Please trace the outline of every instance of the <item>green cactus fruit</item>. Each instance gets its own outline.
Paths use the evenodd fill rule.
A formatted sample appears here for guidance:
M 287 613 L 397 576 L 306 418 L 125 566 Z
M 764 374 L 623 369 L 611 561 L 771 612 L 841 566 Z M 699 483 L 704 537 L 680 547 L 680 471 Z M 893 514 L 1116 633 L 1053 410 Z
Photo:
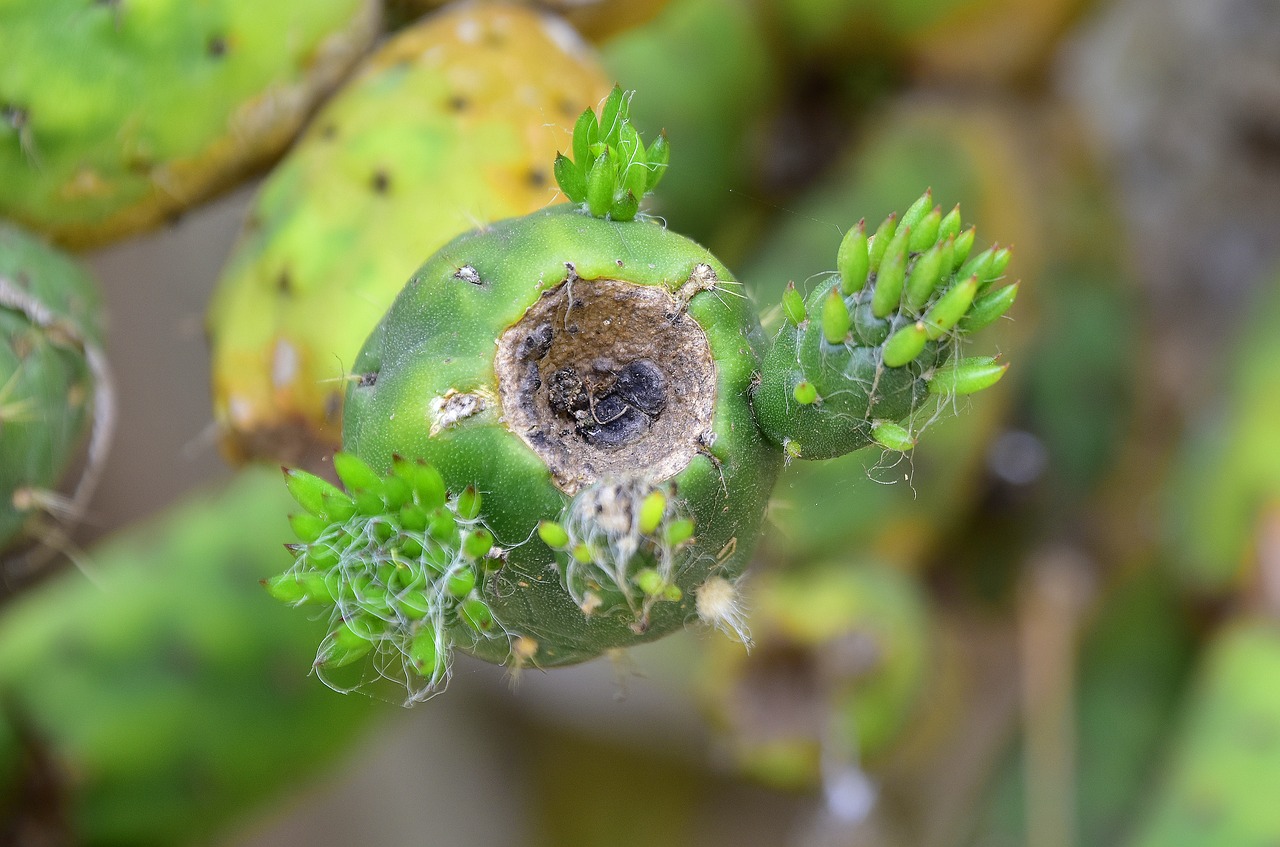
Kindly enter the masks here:
M 1261 291 L 1227 361 L 1220 366 L 1224 373 L 1221 399 L 1195 425 L 1179 454 L 1166 495 L 1165 535 L 1174 554 L 1173 570 L 1185 584 L 1203 594 L 1222 595 L 1238 591 L 1255 579 L 1259 564 L 1258 544 L 1270 527 L 1280 523 L 1280 453 L 1275 446 L 1275 434 L 1280 428 L 1280 337 L 1275 328 L 1280 315 L 1280 286 L 1273 282 Z
M 661 10 L 670 0 L 514 0 L 528 6 L 561 15 L 583 36 L 598 44 L 634 27 L 641 26 Z M 393 24 L 408 21 L 426 12 L 446 5 L 450 0 L 387 0 L 388 14 Z M 480 0 L 480 2 L 512 2 L 512 0 Z
M 194 4 L 177 0 L 87 3 L 82 0 L 12 0 L 0 14 L 0 55 L 6 56 L 0 75 L 0 212 L 74 247 L 89 247 L 160 225 L 177 213 L 268 163 L 288 143 L 319 96 L 328 91 L 374 38 L 380 17 L 375 0 L 294 0 L 270 3 L 230 0 Z
M 314 519 L 300 520 L 299 583 L 334 577 L 335 615 L 372 646 L 343 644 L 389 656 L 397 669 L 422 619 L 441 637 L 434 645 L 444 670 L 424 674 L 423 695 L 447 673 L 449 648 L 457 645 L 487 660 L 545 667 L 574 663 L 674 631 L 695 618 L 736 631 L 740 613 L 734 585 L 754 547 L 784 448 L 766 436 L 753 409 L 766 341 L 752 305 L 728 270 L 707 250 L 636 211 L 641 196 L 661 178 L 669 155 L 662 139 L 645 146 L 629 123 L 629 97 L 617 88 L 597 114 L 585 111 L 575 127 L 572 158 L 559 156 L 555 175 L 571 202 L 462 235 L 441 249 L 412 277 L 357 357 L 344 408 L 344 449 L 362 460 L 334 462 L 346 494 L 313 476 L 292 484 L 299 503 Z M 493 538 L 466 599 L 431 589 L 428 609 L 414 617 L 381 599 L 400 590 L 387 563 L 415 556 L 427 581 L 435 587 L 452 572 L 447 564 L 431 579 L 424 569 L 459 556 L 461 526 Z M 405 474 L 420 461 L 432 469 L 432 503 L 405 500 Z M 374 601 L 351 614 L 344 599 L 372 578 Z M 469 489 L 483 496 L 474 513 L 441 497 L 440 488 L 459 497 Z M 433 526 L 419 512 L 435 513 L 442 526 L 428 545 Z M 471 599 L 484 609 L 479 618 L 464 608 Z
M 971 230 L 961 231 L 958 213 L 944 215 L 928 191 L 899 219 L 891 214 L 870 237 L 861 223 L 847 231 L 837 255 L 837 273 L 812 289 L 798 315 L 789 315 L 764 360 L 753 404 L 762 430 L 793 458 L 831 459 L 876 443 L 889 450 L 906 451 L 914 445 L 909 432 L 897 423 L 924 410 L 931 394 L 944 406 L 958 397 L 988 388 L 1002 377 L 1007 365 L 993 357 L 956 357 L 965 335 L 993 322 L 1012 305 L 1018 284 L 1000 287 L 1009 253 L 997 247 L 970 256 Z
M 323 110 L 260 191 L 240 243 L 224 271 L 207 320 L 212 349 L 214 409 L 225 453 L 235 462 L 264 457 L 291 463 L 338 446 L 344 383 L 361 345 L 420 260 L 461 230 L 544 207 L 557 196 L 549 164 L 581 110 L 600 101 L 609 90 L 590 50 L 559 20 L 508 4 L 463 6 L 425 20 L 387 42 Z
M 94 282 L 79 265 L 35 236 L 0 221 L 0 549 L 21 535 L 35 538 L 48 533 L 39 526 L 45 517 L 77 517 L 86 505 L 109 442 L 112 416 L 110 382 L 101 345 L 102 323 L 100 298 Z M 92 428 L 93 436 L 85 471 L 70 497 L 58 493 L 57 483 Z
M 1247 618 L 1235 621 L 1216 636 L 1202 662 L 1199 679 L 1173 745 L 1172 756 L 1144 815 L 1127 843 L 1133 847 L 1271 844 L 1280 840 L 1280 818 L 1275 809 L 1275 783 L 1280 770 L 1280 637 L 1275 620 Z
M 369 698 L 338 698 L 297 678 L 296 667 L 309 661 L 323 626 L 271 601 L 254 582 L 280 560 L 288 498 L 275 473 L 257 469 L 240 476 L 218 494 L 198 496 L 164 516 L 112 538 L 84 556 L 93 581 L 73 569 L 30 590 L 0 612 L 0 821 L 19 823 L 48 809 L 13 805 L 38 762 L 44 761 L 68 843 L 160 845 L 204 843 L 299 785 L 300 775 L 317 772 L 350 748 L 374 717 L 390 708 Z M 25 741 L 26 755 L 4 747 L 5 735 Z
M 754 650 L 748 655 L 722 642 L 709 651 L 702 693 L 710 715 L 725 736 L 738 768 L 752 777 L 780 787 L 795 788 L 818 784 L 823 756 L 847 756 L 851 764 L 876 762 L 901 738 L 926 690 L 933 653 L 932 630 L 921 585 L 900 570 L 865 561 L 834 560 L 754 575 L 745 589 Z

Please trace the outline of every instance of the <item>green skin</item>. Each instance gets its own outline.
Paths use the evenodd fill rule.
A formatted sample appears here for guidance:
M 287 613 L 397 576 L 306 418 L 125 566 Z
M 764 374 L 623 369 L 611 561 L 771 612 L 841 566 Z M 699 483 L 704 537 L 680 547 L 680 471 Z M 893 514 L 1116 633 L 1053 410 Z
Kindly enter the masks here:
M 93 385 L 83 346 L 101 344 L 101 301 L 94 282 L 79 265 L 35 236 L 0 221 L 0 549 L 13 539 L 33 514 L 33 509 L 18 509 L 13 496 L 22 489 L 52 490 L 77 450 L 89 426 Z M 26 313 L 12 298 L 25 299 L 48 312 L 52 326 L 38 326 L 40 316 Z
M 6 57 L 0 72 L 0 212 L 56 236 L 60 242 L 86 247 L 161 222 L 188 204 L 275 155 L 294 134 L 319 90 L 324 90 L 371 39 L 376 13 L 367 0 L 334 0 L 262 3 L 248 0 L 191 3 L 180 0 L 154 0 L 145 3 L 72 0 L 6 0 L 0 4 L 0 54 Z M 347 27 L 355 33 L 344 43 Z
M 298 678 L 297 667 L 309 665 L 324 626 L 271 600 L 254 582 L 279 562 L 289 500 L 275 471 L 246 471 L 217 496 L 201 495 L 157 520 L 112 538 L 87 554 L 95 582 L 74 569 L 22 595 L 0 618 L 0 842 L 14 833 L 6 827 L 58 820 L 67 828 L 67 843 L 151 845 L 206 843 L 253 807 L 263 807 L 359 739 L 359 730 L 387 707 L 369 698 L 337 697 Z M 56 809 L 32 801 L 29 793 L 35 775 L 55 778 Z
M 384 472 L 396 454 L 424 459 L 438 468 L 453 491 L 472 484 L 486 497 L 482 517 L 509 558 L 484 597 L 507 630 L 538 640 L 537 666 L 579 663 L 611 648 L 635 645 L 679 629 L 694 615 L 695 590 L 712 573 L 735 578 L 748 561 L 782 457 L 755 426 L 747 396 L 765 340 L 751 306 L 732 289 L 703 291 L 689 300 L 688 313 L 706 333 L 716 364 L 717 391 L 713 446 L 692 462 L 671 480 L 698 528 L 697 555 L 677 576 L 683 599 L 655 604 L 646 632 L 637 634 L 631 615 L 584 615 L 549 569 L 556 556 L 535 534 L 539 520 L 557 517 L 568 502 L 541 459 L 502 423 L 496 404 L 432 438 L 421 424 L 427 402 L 449 390 L 497 392 L 493 355 L 495 339 L 547 291 L 566 279 L 566 262 L 572 263 L 580 280 L 607 278 L 676 290 L 700 263 L 710 265 L 722 283 L 732 283 L 731 273 L 703 248 L 651 221 L 618 222 L 592 218 L 565 204 L 461 237 L 444 247 L 415 274 L 355 361 L 355 374 L 378 374 L 373 385 L 352 384 L 346 399 L 343 447 Z M 489 639 L 469 648 L 488 661 L 507 662 L 511 646 L 503 639 Z M 484 284 L 475 286 L 454 276 L 464 266 L 474 267 Z

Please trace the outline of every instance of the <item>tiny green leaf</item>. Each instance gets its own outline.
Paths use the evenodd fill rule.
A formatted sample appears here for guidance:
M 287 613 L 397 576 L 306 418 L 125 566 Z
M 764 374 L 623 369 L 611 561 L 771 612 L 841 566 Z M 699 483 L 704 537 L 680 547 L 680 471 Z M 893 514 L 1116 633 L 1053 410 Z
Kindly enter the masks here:
M 869 243 L 869 265 L 871 269 L 877 271 L 884 256 L 889 243 L 893 238 L 896 231 L 897 223 L 896 214 L 891 213 L 879 226 Z
M 888 367 L 900 367 L 906 365 L 922 352 L 928 339 L 926 327 L 923 322 L 918 322 L 902 327 L 892 334 L 885 343 L 883 349 L 883 364 Z
M 648 166 L 650 173 L 647 185 L 646 191 L 653 191 L 664 176 L 669 166 L 670 146 L 664 129 L 648 149 L 647 154 Z
M 924 317 L 928 338 L 931 340 L 939 338 L 959 322 L 971 305 L 978 289 L 978 281 L 976 277 L 969 277 L 943 294 Z
M 997 383 L 1009 366 L 999 362 L 993 357 L 970 357 L 941 367 L 934 375 L 929 384 L 929 393 L 947 396 L 968 395 L 985 389 Z
M 941 220 L 941 210 L 937 207 L 921 218 L 918 223 L 911 225 L 911 233 L 908 243 L 908 251 L 913 252 L 920 252 L 926 250 L 936 242 Z
M 667 500 L 665 494 L 660 490 L 655 489 L 645 496 L 641 505 L 638 529 L 642 534 L 651 535 L 657 530 L 665 513 Z
M 793 390 L 793 396 L 796 401 L 802 405 L 811 405 L 817 402 L 818 398 L 818 393 L 816 387 L 810 382 L 806 380 L 802 380 L 796 384 Z
M 592 216 L 602 218 L 609 213 L 613 204 L 613 195 L 615 176 L 608 151 L 596 157 L 591 165 L 587 175 L 587 187 L 586 200 L 588 208 Z
M 569 547 L 570 541 L 569 535 L 562 525 L 558 523 L 544 520 L 538 524 L 538 534 L 542 541 L 553 549 L 561 550 Z
M 831 345 L 844 344 L 852 325 L 852 318 L 838 288 L 833 287 L 828 297 L 824 300 L 822 314 L 822 329 L 825 340 Z
M 797 326 L 805 321 L 807 317 L 803 296 L 798 291 L 793 282 L 789 282 L 782 296 L 782 306 L 785 317 L 791 324 Z
M 933 206 L 933 201 L 931 188 L 929 188 L 905 211 L 901 219 L 900 226 L 915 228 Z
M 872 438 L 879 444 L 887 449 L 902 452 L 909 452 L 917 443 L 908 429 L 896 423 L 888 421 L 880 421 L 873 424 L 872 429 Z
M 904 288 L 904 301 L 907 308 L 914 312 L 918 311 L 927 303 L 942 279 L 943 245 L 935 244 L 916 259 L 911 269 Z
M 555 178 L 561 190 L 570 201 L 576 203 L 583 203 L 586 199 L 586 179 L 580 168 L 566 156 L 558 154 L 554 164 L 554 172 Z
M 456 510 L 459 517 L 464 520 L 474 520 L 479 516 L 482 498 L 480 494 L 474 486 L 467 486 L 458 496 L 456 504 Z
M 841 291 L 846 296 L 850 296 L 863 288 L 866 284 L 870 265 L 869 261 L 868 242 L 865 230 L 865 221 L 860 221 L 845 234 L 838 249 L 836 264 L 841 277 Z
M 962 320 L 960 325 L 962 330 L 970 332 L 986 327 L 1005 314 L 1015 301 L 1021 283 L 1014 283 L 978 297 L 969 311 Z

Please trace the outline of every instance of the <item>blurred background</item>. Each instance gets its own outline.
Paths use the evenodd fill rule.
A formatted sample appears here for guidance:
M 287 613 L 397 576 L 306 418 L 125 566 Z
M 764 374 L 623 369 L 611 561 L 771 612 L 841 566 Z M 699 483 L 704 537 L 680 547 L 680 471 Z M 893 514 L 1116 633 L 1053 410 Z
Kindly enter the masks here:
M 1280 837 L 1280 300 L 1280 3 L 1261 0 L 585 0 L 557 4 L 590 43 L 570 45 L 636 96 L 632 115 L 649 138 L 666 128 L 673 166 L 648 208 L 733 267 L 774 327 L 784 285 L 811 286 L 832 268 L 842 232 L 862 217 L 872 224 L 930 188 L 944 211 L 959 202 L 982 244 L 1012 245 L 1021 298 L 988 346 L 1013 364 L 1002 384 L 930 428 L 906 462 L 869 452 L 785 471 L 747 587 L 752 651 L 712 631 L 693 631 L 572 669 L 515 673 L 461 657 L 447 693 L 415 708 L 328 690 L 307 672 L 324 625 L 272 602 L 256 581 L 281 569 L 289 505 L 275 466 L 234 470 L 220 451 L 207 338 L 253 322 L 250 311 L 205 321 L 210 301 L 254 251 L 258 213 L 282 202 L 259 178 L 221 187 L 156 230 L 80 251 L 102 291 L 118 419 L 96 492 L 64 555 L 36 566 L 12 552 L 0 591 L 0 844 L 112 844 L 753 845 L 961 846 L 1182 845 L 1261 847 Z M 388 0 L 376 46 L 430 24 L 436 3 Z M 536 120 L 566 146 L 576 109 Z M 555 194 L 531 177 L 537 207 Z M 98 4 L 127 17 L 132 0 Z M 515 89 L 519 65 L 502 65 Z

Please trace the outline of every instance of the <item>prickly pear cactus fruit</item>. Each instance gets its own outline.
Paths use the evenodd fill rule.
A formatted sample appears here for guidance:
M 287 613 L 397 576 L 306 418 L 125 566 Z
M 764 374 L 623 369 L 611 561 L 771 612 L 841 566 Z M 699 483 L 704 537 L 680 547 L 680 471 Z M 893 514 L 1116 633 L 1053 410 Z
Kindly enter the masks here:
M 570 202 L 462 235 L 438 251 L 410 280 L 356 358 L 346 400 L 343 446 L 334 466 L 347 491 L 293 471 L 289 482 L 305 513 L 296 518 L 295 566 L 269 584 L 284 601 L 332 605 L 333 643 L 322 645 L 318 662 L 338 666 L 362 653 L 374 652 L 377 676 L 416 672 L 422 688 L 410 684 L 410 700 L 432 692 L 448 673 L 450 651 L 458 647 L 490 661 L 546 667 L 568 664 L 659 637 L 697 619 L 741 635 L 737 580 L 756 542 L 787 439 L 772 439 L 758 420 L 762 365 L 768 345 L 754 309 L 728 270 L 709 251 L 639 212 L 640 200 L 665 173 L 670 149 L 661 137 L 646 146 L 629 121 L 629 98 L 616 88 L 597 115 L 588 109 L 576 123 L 571 155 L 556 158 L 554 176 Z M 959 337 L 952 293 L 935 297 L 942 258 L 967 270 L 969 302 L 981 280 L 1000 275 L 1007 252 L 957 258 L 972 241 L 935 211 L 919 215 L 939 245 L 923 254 L 935 267 L 926 301 L 930 325 L 948 328 L 928 353 L 939 363 Z M 948 397 L 997 378 L 970 365 L 911 372 L 920 385 L 944 381 Z M 875 242 L 862 238 L 863 266 L 876 267 L 892 232 Z M 993 321 L 1012 298 L 974 313 Z M 873 377 L 886 352 L 866 347 Z M 845 426 L 872 431 L 862 411 Z M 797 334 L 795 325 L 779 336 L 785 344 Z M 905 248 L 894 261 L 907 265 Z
M 196 4 L 175 0 L 84 2 L 80 0 L 10 0 L 0 14 L 0 137 L 0 211 L 73 247 L 89 247 L 151 228 L 272 160 L 291 139 L 319 96 L 332 87 L 373 39 L 380 19 L 376 0 L 292 0 L 270 3 L 228 0 Z
M 836 273 L 804 297 L 793 285 L 783 294 L 784 325 L 764 361 L 754 403 L 761 429 L 793 458 L 833 458 L 875 443 L 892 450 L 908 451 L 914 444 L 913 435 L 899 422 L 917 413 L 931 394 L 946 403 L 996 384 L 1008 365 L 991 356 L 957 359 L 954 355 L 965 336 L 994 322 L 1008 311 L 1017 295 L 1018 283 L 998 286 L 1011 257 L 1008 248 L 991 248 L 970 256 L 976 230 L 962 227 L 959 206 L 944 214 L 927 191 L 900 218 L 890 214 L 869 237 L 863 222 L 851 228 L 840 243 Z
M 549 165 L 578 114 L 607 95 L 608 86 L 590 50 L 560 20 L 512 5 L 464 6 L 427 19 L 391 39 L 319 114 L 304 137 L 269 178 L 258 197 L 242 239 L 224 271 L 207 320 L 212 349 L 214 408 L 225 452 L 234 462 L 258 457 L 296 463 L 309 453 L 330 451 L 339 445 L 342 397 L 357 352 L 415 266 L 457 233 L 488 221 L 528 213 L 553 201 L 557 194 Z
M 353 746 L 385 706 L 368 698 L 338 698 L 297 678 L 296 667 L 309 661 L 323 626 L 270 600 L 254 581 L 284 555 L 279 546 L 289 499 L 275 471 L 247 471 L 219 493 L 201 495 L 149 523 L 113 537 L 83 556 L 93 582 L 74 568 L 29 590 L 0 613 L 0 836 L 36 832 L 53 820 L 62 826 L 52 843 L 162 845 L 206 843 L 299 786 L 300 775 L 319 772 Z M 47 802 L 32 802 L 31 790 L 41 784 Z
M 754 778 L 786 788 L 817 784 L 823 764 L 842 757 L 851 766 L 877 759 L 901 737 L 927 687 L 933 647 L 926 600 L 919 585 L 909 575 L 874 562 L 832 561 L 754 575 L 746 586 L 749 625 L 755 645 L 750 655 L 722 643 L 710 650 L 703 686 L 704 700 L 738 767 Z
M 94 282 L 79 265 L 35 236 L 0 221 L 0 549 L 21 534 L 39 536 L 38 522 L 49 515 L 65 516 L 82 508 L 109 433 L 109 386 L 101 344 L 101 302 Z M 58 480 L 79 449 L 96 416 L 99 422 L 86 475 L 70 498 L 57 492 Z
M 1172 759 L 1147 814 L 1127 843 L 1133 847 L 1268 844 L 1280 840 L 1280 816 L 1276 812 L 1274 787 L 1280 770 L 1280 632 L 1274 620 L 1247 619 L 1237 621 L 1216 637 L 1203 661 L 1200 679 L 1174 747 Z

